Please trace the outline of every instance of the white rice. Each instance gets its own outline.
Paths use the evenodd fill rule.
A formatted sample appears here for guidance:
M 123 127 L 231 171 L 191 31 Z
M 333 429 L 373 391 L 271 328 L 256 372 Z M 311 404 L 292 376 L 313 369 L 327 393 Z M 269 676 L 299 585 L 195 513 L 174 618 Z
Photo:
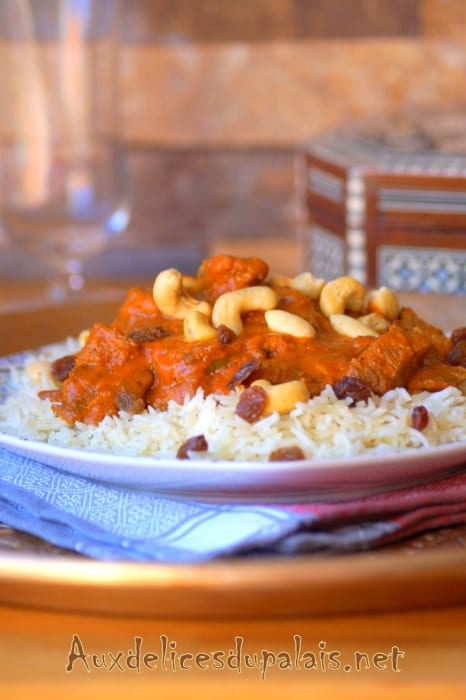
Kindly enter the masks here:
M 180 445 L 190 437 L 203 433 L 208 443 L 208 452 L 189 454 L 194 459 L 214 459 L 267 461 L 272 450 L 299 444 L 306 458 L 321 460 L 414 449 L 466 440 L 466 398 L 459 390 L 452 387 L 436 393 L 425 392 L 412 396 L 403 389 L 397 389 L 350 408 L 348 399 L 339 401 L 329 386 L 317 397 L 304 404 L 298 404 L 288 416 L 275 414 L 250 424 L 234 414 L 240 391 L 226 396 L 205 396 L 199 391 L 182 405 L 171 402 L 166 412 L 150 408 L 142 414 L 132 415 L 122 412 L 118 416 L 107 417 L 97 426 L 82 424 L 68 425 L 54 414 L 49 401 L 41 401 L 37 396 L 37 390 L 52 386 L 39 386 L 27 376 L 24 370 L 12 367 L 11 371 L 9 395 L 0 408 L 0 432 L 60 446 L 118 455 L 141 456 L 164 459 L 174 457 Z M 73 340 L 54 346 L 46 353 L 28 358 L 52 360 L 77 349 Z M 421 432 L 412 427 L 411 413 L 414 407 L 423 404 L 429 411 L 428 426 Z

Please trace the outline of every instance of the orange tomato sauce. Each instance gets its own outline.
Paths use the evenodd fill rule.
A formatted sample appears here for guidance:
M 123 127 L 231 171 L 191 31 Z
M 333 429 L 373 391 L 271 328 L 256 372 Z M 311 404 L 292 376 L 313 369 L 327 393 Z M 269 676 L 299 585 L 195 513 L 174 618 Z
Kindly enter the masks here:
M 436 330 L 421 322 L 410 312 L 401 320 L 393 324 L 393 342 L 388 335 L 379 347 L 395 358 L 387 362 L 387 372 L 379 367 L 375 346 L 370 352 L 377 359 L 372 362 L 368 351 L 378 339 L 367 336 L 351 338 L 336 333 L 327 318 L 320 312 L 319 303 L 290 287 L 274 287 L 279 297 L 278 308 L 300 316 L 309 321 L 316 330 L 314 338 L 299 338 L 269 330 L 262 311 L 250 311 L 242 316 L 244 327 L 240 335 L 226 342 L 218 338 L 191 342 L 183 336 L 183 321 L 168 317 L 159 311 L 150 291 L 136 288 L 130 290 L 113 323 L 109 326 L 94 324 L 85 346 L 76 356 L 74 367 L 52 400 L 54 412 L 70 424 L 79 421 L 96 424 L 106 416 L 125 410 L 135 413 L 150 405 L 165 410 L 171 400 L 180 403 L 200 389 L 206 394 L 225 394 L 259 379 L 266 379 L 273 384 L 301 378 L 308 386 L 311 397 L 318 395 L 327 384 L 334 385 L 341 377 L 367 375 L 365 381 L 373 390 L 407 386 L 417 372 L 434 375 L 437 387 L 451 342 Z M 203 262 L 198 272 L 196 297 L 213 303 L 223 293 L 248 286 L 266 283 L 268 268 L 262 260 L 242 259 L 221 255 Z M 389 349 L 401 340 L 406 346 L 401 353 Z

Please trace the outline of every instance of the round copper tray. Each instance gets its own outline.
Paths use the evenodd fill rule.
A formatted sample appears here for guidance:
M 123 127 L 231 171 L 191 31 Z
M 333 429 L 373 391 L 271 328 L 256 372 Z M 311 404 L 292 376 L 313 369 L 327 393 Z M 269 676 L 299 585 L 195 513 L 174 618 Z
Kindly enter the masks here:
M 0 526 L 0 603 L 70 611 L 165 617 L 229 617 L 315 615 L 369 612 L 466 603 L 466 525 L 424 534 L 398 545 L 370 552 L 349 555 L 282 557 L 249 557 L 219 560 L 195 565 L 142 564 L 125 562 L 107 563 L 91 560 L 52 546 L 34 537 Z

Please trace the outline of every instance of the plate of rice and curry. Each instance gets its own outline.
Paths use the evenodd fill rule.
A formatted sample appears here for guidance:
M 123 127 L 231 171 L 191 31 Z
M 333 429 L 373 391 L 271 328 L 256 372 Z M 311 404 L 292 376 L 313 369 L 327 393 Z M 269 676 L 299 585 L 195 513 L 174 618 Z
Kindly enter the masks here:
M 272 273 L 262 259 L 217 255 L 202 262 L 194 278 L 173 268 L 159 272 L 151 289 L 131 288 L 110 325 L 97 322 L 77 337 L 4 362 L 2 402 L 0 406 L 0 446 L 66 471 L 107 482 L 197 498 L 284 501 L 311 498 L 339 499 L 419 483 L 460 468 L 466 459 L 466 326 L 446 333 L 422 320 L 412 308 L 401 308 L 396 293 L 385 287 L 369 290 L 360 281 L 347 276 L 325 281 L 306 271 L 292 278 Z

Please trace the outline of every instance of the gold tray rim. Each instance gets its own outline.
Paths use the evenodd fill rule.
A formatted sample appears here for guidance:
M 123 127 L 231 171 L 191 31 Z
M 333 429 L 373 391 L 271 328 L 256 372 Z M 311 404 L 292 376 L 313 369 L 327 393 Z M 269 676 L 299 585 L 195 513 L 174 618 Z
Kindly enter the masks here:
M 0 555 L 0 604 L 75 613 L 172 618 L 271 617 L 314 615 L 355 614 L 462 604 L 466 604 L 466 556 L 462 549 L 446 549 L 410 553 L 403 551 L 376 551 L 333 556 L 313 555 L 299 555 L 283 558 L 262 556 L 236 560 L 219 560 L 193 564 L 181 564 L 118 562 L 103 562 L 71 556 L 62 558 L 12 553 Z

